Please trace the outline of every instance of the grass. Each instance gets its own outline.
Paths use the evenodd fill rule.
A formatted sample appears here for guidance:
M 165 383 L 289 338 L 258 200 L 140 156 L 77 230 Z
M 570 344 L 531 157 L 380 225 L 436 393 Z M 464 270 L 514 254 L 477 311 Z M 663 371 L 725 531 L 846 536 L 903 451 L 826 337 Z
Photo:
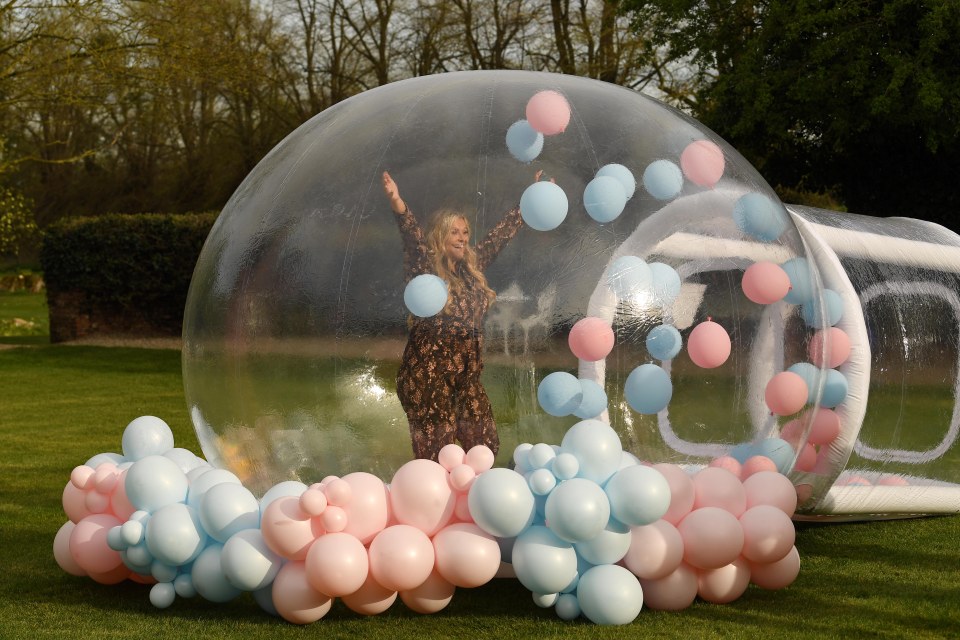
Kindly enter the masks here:
M 10 292 L 0 294 L 0 344 L 41 344 L 49 342 L 49 322 L 45 295 L 32 293 L 28 291 Z

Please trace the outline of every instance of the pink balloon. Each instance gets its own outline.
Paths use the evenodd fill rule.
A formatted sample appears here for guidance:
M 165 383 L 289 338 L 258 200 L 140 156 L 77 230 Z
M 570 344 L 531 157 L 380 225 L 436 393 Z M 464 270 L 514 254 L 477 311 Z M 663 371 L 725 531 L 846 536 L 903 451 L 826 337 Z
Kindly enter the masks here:
M 736 459 L 728 455 L 726 456 L 721 456 L 711 461 L 708 465 L 709 467 L 725 469 L 734 475 L 740 477 L 742 469 L 741 463 Z
M 670 507 L 661 518 L 671 524 L 676 525 L 692 510 L 695 498 L 695 492 L 693 478 L 678 466 L 666 463 L 653 464 L 653 468 L 660 472 L 665 478 L 670 486 L 671 496 Z
M 642 580 L 658 580 L 671 574 L 680 566 L 683 556 L 683 542 L 679 532 L 674 525 L 662 519 L 648 525 L 631 528 L 631 539 L 630 546 L 623 560 L 624 566 Z
M 109 510 L 110 504 L 110 497 L 95 490 L 87 490 L 85 498 L 85 503 L 88 510 L 92 513 L 103 513 Z
M 95 489 L 99 493 L 108 495 L 112 493 L 118 480 L 119 472 L 115 464 L 109 463 L 103 463 L 96 468 L 93 478 Z
M 447 606 L 453 597 L 456 587 L 447 581 L 434 570 L 420 585 L 415 588 L 400 592 L 400 597 L 406 606 L 417 613 L 426 614 L 436 613 Z
M 369 556 L 370 570 L 375 580 L 387 589 L 402 591 L 416 588 L 428 578 L 434 566 L 435 554 L 432 542 L 422 530 L 409 525 L 400 524 L 386 528 L 375 537 L 369 546 Z
M 699 569 L 715 569 L 731 563 L 739 556 L 743 548 L 744 538 L 743 528 L 737 518 L 727 511 L 716 507 L 703 507 L 693 511 L 679 523 L 678 530 L 684 542 L 684 561 Z
M 388 590 L 377 582 L 369 573 L 363 585 L 355 592 L 342 596 L 342 602 L 351 610 L 362 615 L 377 615 L 387 610 L 396 600 L 398 595 L 396 591 Z
M 433 539 L 436 569 L 445 580 L 457 587 L 472 588 L 486 584 L 495 576 L 500 566 L 501 556 L 499 545 L 494 537 L 488 534 L 474 524 L 461 523 L 450 525 L 439 531 Z
M 800 505 L 804 504 L 812 497 L 813 491 L 812 485 L 804 483 L 806 484 L 799 484 L 795 487 L 797 498 L 797 504 Z
M 449 479 L 451 488 L 458 493 L 466 493 L 476 478 L 476 473 L 473 468 L 466 464 L 461 464 L 451 470 Z
M 849 337 L 842 329 L 835 327 L 816 332 L 809 342 L 808 349 L 808 354 L 812 363 L 820 367 L 835 368 L 848 360 L 851 352 L 851 343 Z
M 96 470 L 86 465 L 81 465 L 76 467 L 71 471 L 70 480 L 74 487 L 81 490 L 92 488 L 89 484 L 93 482 L 93 478 Z
M 418 528 L 429 536 L 433 535 L 449 522 L 453 514 L 456 497 L 448 482 L 448 473 L 439 463 L 424 459 L 415 459 L 406 463 L 398 469 L 393 478 L 390 489 L 390 497 L 392 509 L 397 522 Z
M 740 518 L 740 523 L 743 528 L 743 534 L 744 542 L 742 554 L 748 561 L 759 563 L 768 563 L 775 562 L 783 558 L 795 544 L 795 530 L 792 520 L 779 508 L 769 505 L 758 505 L 746 511 Z
M 67 482 L 64 488 L 62 496 L 62 505 L 65 513 L 71 522 L 78 523 L 92 513 L 86 505 L 86 491 L 78 488 L 71 482 Z
M 782 416 L 791 415 L 801 410 L 808 400 L 808 386 L 801 376 L 790 371 L 785 371 L 777 374 L 768 382 L 765 391 L 765 401 L 772 413 Z
M 308 582 L 305 564 L 301 562 L 288 562 L 280 569 L 272 585 L 272 597 L 274 606 L 281 617 L 294 624 L 309 624 L 322 618 L 330 611 L 333 601 L 331 597 L 313 589 Z
M 122 521 L 128 520 L 132 514 L 136 511 L 136 507 L 133 506 L 126 494 L 125 487 L 126 470 L 122 470 L 110 499 L 110 511 Z
M 320 537 L 311 545 L 306 557 L 305 565 L 308 583 L 316 590 L 332 597 L 338 597 L 355 592 L 362 587 L 368 576 L 369 561 L 366 549 L 357 538 L 345 533 L 329 533 Z
M 324 531 L 319 519 L 312 519 L 300 509 L 298 496 L 283 496 L 272 501 L 264 512 L 261 521 L 261 529 L 265 543 L 272 551 L 289 560 L 300 561 L 305 560 L 309 548 Z
M 766 456 L 752 456 L 744 462 L 741 473 L 741 478 L 745 479 L 757 473 L 765 471 L 777 472 L 777 466 L 772 459 Z
M 438 461 L 447 471 L 451 471 L 455 467 L 464 463 L 465 453 L 462 447 L 454 443 L 443 446 L 438 454 Z
M 707 140 L 697 140 L 688 144 L 681 154 L 680 159 L 680 166 L 685 176 L 693 183 L 703 187 L 712 188 L 723 175 L 725 164 L 723 152 L 716 144 Z
M 675 571 L 660 579 L 641 579 L 640 583 L 643 591 L 644 606 L 657 610 L 679 611 L 690 606 L 696 598 L 698 590 L 698 578 L 696 570 L 684 562 Z
M 813 418 L 810 432 L 808 436 L 808 442 L 815 445 L 829 445 L 839 436 L 841 429 L 841 423 L 839 415 L 833 409 L 818 408 Z
M 328 504 L 326 495 L 321 488 L 309 488 L 299 496 L 299 505 L 302 511 L 307 515 L 311 517 L 315 517 L 321 515 L 326 509 Z
M 751 575 L 749 563 L 742 556 L 729 564 L 716 569 L 700 571 L 698 575 L 698 594 L 703 600 L 716 604 L 724 604 L 732 602 L 739 598 L 746 590 L 749 584 Z
M 876 484 L 879 486 L 910 486 L 908 480 L 901 476 L 895 475 L 885 475 L 878 479 Z
M 729 336 L 724 328 L 710 319 L 697 325 L 690 334 L 687 344 L 687 351 L 692 361 L 701 368 L 715 368 L 721 366 L 729 357 L 731 350 L 731 342 Z
M 67 521 L 61 526 L 56 535 L 54 540 L 53 547 L 54 557 L 58 565 L 67 573 L 76 576 L 86 576 L 87 572 L 76 561 L 70 552 L 69 544 L 71 534 L 76 525 L 72 521 Z
M 773 590 L 785 588 L 794 582 L 800 572 L 800 558 L 796 547 L 792 547 L 785 557 L 773 563 L 750 563 L 751 581 L 761 588 Z
M 122 524 L 116 517 L 108 514 L 95 514 L 86 517 L 76 524 L 70 533 L 69 544 L 69 551 L 78 566 L 89 574 L 106 574 L 114 571 L 123 564 L 120 554 L 109 547 L 107 543 L 107 537 L 109 530 Z
M 797 507 L 797 496 L 795 488 L 787 477 L 777 472 L 766 471 L 757 473 L 742 481 L 746 496 L 746 504 L 747 510 L 759 505 L 770 505 L 778 508 L 791 518 Z
M 694 510 L 706 507 L 716 507 L 731 513 L 735 518 L 740 516 L 746 508 L 746 494 L 742 483 L 738 477 L 726 469 L 713 467 L 707 467 L 697 472 L 693 477 L 695 496 L 693 507 Z
M 571 116 L 570 106 L 564 96 L 555 91 L 547 90 L 539 92 L 530 98 L 526 106 L 525 113 L 528 123 L 534 130 L 546 135 L 553 135 L 564 132 L 568 124 Z
M 594 317 L 585 317 L 574 324 L 568 335 L 568 343 L 572 353 L 581 360 L 592 362 L 602 360 L 610 353 L 614 345 L 614 333 L 609 323 L 602 319 Z
M 809 472 L 813 470 L 815 466 L 817 458 L 817 450 L 813 444 L 808 443 L 803 445 L 795 463 L 794 464 L 794 469 L 798 471 Z
M 492 468 L 495 460 L 494 453 L 490 448 L 484 445 L 474 445 L 466 454 L 464 462 L 474 470 L 476 474 L 480 474 Z
M 790 290 L 790 279 L 786 272 L 777 264 L 770 262 L 757 262 L 746 269 L 741 283 L 742 289 L 747 298 L 756 303 L 766 305 L 775 303 L 784 298 Z
M 363 472 L 355 472 L 344 476 L 341 480 L 351 488 L 352 498 L 343 509 L 348 522 L 342 532 L 352 535 L 365 545 L 369 544 L 377 534 L 387 526 L 390 518 L 390 496 L 386 486 L 380 478 L 372 474 Z
M 472 523 L 474 520 L 469 509 L 468 493 L 464 493 L 457 496 L 457 499 L 454 512 L 454 519 L 461 522 Z
M 324 484 L 323 492 L 326 496 L 328 504 L 339 507 L 343 507 L 349 504 L 352 498 L 352 488 L 350 484 L 346 482 L 341 478 L 335 478 Z
M 114 585 L 122 583 L 133 575 L 125 565 L 122 564 L 109 571 L 100 573 L 92 572 L 87 576 L 99 584 L 108 585 Z

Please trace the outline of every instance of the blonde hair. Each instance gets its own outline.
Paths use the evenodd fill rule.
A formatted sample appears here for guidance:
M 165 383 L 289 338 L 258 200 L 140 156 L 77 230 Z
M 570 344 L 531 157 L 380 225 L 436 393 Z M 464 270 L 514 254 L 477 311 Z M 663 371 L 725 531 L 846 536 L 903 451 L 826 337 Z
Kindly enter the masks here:
M 436 275 L 447 282 L 451 294 L 462 292 L 466 283 L 457 270 L 450 269 L 444 246 L 447 237 L 455 221 L 462 220 L 470 232 L 470 224 L 466 217 L 459 211 L 451 209 L 440 209 L 433 214 L 431 223 L 426 240 L 427 248 L 433 263 Z M 465 246 L 464 257 L 462 261 L 465 270 L 477 284 L 490 304 L 495 300 L 496 294 L 489 286 L 486 278 L 478 266 L 476 254 L 468 242 Z M 450 295 L 442 313 L 448 314 L 453 295 Z

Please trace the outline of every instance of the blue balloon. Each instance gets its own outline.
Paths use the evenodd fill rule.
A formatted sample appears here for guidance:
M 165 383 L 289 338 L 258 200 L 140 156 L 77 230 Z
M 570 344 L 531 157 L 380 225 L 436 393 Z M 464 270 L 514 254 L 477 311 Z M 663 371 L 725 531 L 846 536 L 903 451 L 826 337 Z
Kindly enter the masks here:
M 526 120 L 518 120 L 509 127 L 506 134 L 506 145 L 511 154 L 518 160 L 525 163 L 529 163 L 538 157 L 542 150 L 544 142 L 543 134 L 534 130 Z
M 226 482 L 215 485 L 206 492 L 201 501 L 199 512 L 200 520 L 208 535 L 219 542 L 224 543 L 233 535 L 243 530 L 258 528 L 260 524 L 260 506 L 256 497 L 247 489 L 241 485 Z
M 260 499 L 260 511 L 262 516 L 269 504 L 278 498 L 287 496 L 298 497 L 304 493 L 307 489 L 307 485 L 299 481 L 283 481 L 268 489 Z
M 620 181 L 613 177 L 605 176 L 598 176 L 589 182 L 584 190 L 583 199 L 584 206 L 589 216 L 597 222 L 604 223 L 614 220 L 622 213 L 627 200 L 627 196 Z
M 514 449 L 513 458 L 514 466 L 517 473 L 523 474 L 529 471 L 533 470 L 533 468 L 529 463 L 529 455 L 532 450 L 533 446 L 531 443 L 521 443 Z
M 559 593 L 577 577 L 577 555 L 572 544 L 561 539 L 551 530 L 542 526 L 532 526 L 517 537 L 512 550 L 512 564 L 518 579 L 526 588 L 535 593 Z
M 272 584 L 253 592 L 253 598 L 263 611 L 274 617 L 281 617 L 273 601 L 272 588 Z
M 188 573 L 182 573 L 174 579 L 173 584 L 177 594 L 181 597 L 186 598 L 191 598 L 195 596 L 197 592 L 193 585 L 193 581 L 191 575 Z
M 607 407 L 608 399 L 606 394 L 601 386 L 592 380 L 588 379 L 578 379 L 581 385 L 582 395 L 582 399 L 580 405 L 572 414 L 581 419 L 588 419 L 595 418 L 603 412 Z
M 224 545 L 221 554 L 222 569 L 228 581 L 234 586 L 244 591 L 256 591 L 272 583 L 283 563 L 283 558 L 272 551 L 267 545 L 260 529 L 246 529 L 232 536 Z
M 622 299 L 650 289 L 653 282 L 653 274 L 649 265 L 639 257 L 627 255 L 616 259 L 608 269 L 608 284 L 614 293 Z
M 655 359 L 663 361 L 672 359 L 680 352 L 682 345 L 682 338 L 680 333 L 673 325 L 659 325 L 651 330 L 646 339 L 646 346 L 648 351 Z
M 612 517 L 622 523 L 632 526 L 642 526 L 651 524 L 662 517 L 670 507 L 671 493 L 669 484 L 663 475 L 655 469 L 640 465 L 632 465 L 621 469 L 608 480 L 604 487 L 610 503 Z
M 531 448 L 527 456 L 527 460 L 526 464 L 532 469 L 540 469 L 548 466 L 552 460 L 556 457 L 556 453 L 552 447 L 545 443 L 538 443 Z
M 811 328 L 822 329 L 836 325 L 842 317 L 843 309 L 842 299 L 838 293 L 830 289 L 823 289 L 822 294 L 822 305 L 820 298 L 816 297 L 802 305 L 801 314 L 806 324 Z
M 787 215 L 782 205 L 765 195 L 758 193 L 749 193 L 736 200 L 733 209 L 733 218 L 738 227 L 745 233 L 764 242 L 774 242 L 788 229 L 788 220 Z
M 596 177 L 608 176 L 617 179 L 622 187 L 627 200 L 629 200 L 634 194 L 636 186 L 636 181 L 631 171 L 623 165 L 615 163 L 611 163 L 603 166 L 596 173 Z
M 559 186 L 552 182 L 540 181 L 530 185 L 525 190 L 520 199 L 520 210 L 523 220 L 532 228 L 539 231 L 548 231 L 556 228 L 562 223 L 568 213 L 568 200 L 566 194 Z
M 546 525 L 561 539 L 574 543 L 587 541 L 599 534 L 605 528 L 610 516 L 610 503 L 602 488 L 595 482 L 581 478 L 574 478 L 558 485 L 548 496 L 545 507 Z
M 201 553 L 210 539 L 202 526 L 198 515 L 193 508 L 181 503 L 175 503 L 162 508 L 155 512 L 147 522 L 144 535 L 147 548 L 152 556 L 164 564 L 171 566 L 180 566 L 193 560 Z
M 130 461 L 127 458 L 120 454 L 112 452 L 103 452 L 95 455 L 86 461 L 84 465 L 96 469 L 100 464 L 109 463 L 119 465 Z
M 232 585 L 227 579 L 223 572 L 221 563 L 222 545 L 214 543 L 206 547 L 193 563 L 191 571 L 192 583 L 198 594 L 207 600 L 217 603 L 228 602 L 241 594 L 241 590 Z
M 150 455 L 137 461 L 127 470 L 124 487 L 130 503 L 138 509 L 152 512 L 163 507 L 186 499 L 189 484 L 186 476 L 174 461 L 159 455 Z
M 639 582 L 635 575 L 625 568 L 617 565 L 606 564 L 591 568 L 581 576 L 577 589 L 577 597 L 583 615 L 596 624 L 628 624 L 636 618 L 642 608 L 643 600 L 643 593 Z
M 162 609 L 166 608 L 172 605 L 176 597 L 176 593 L 172 582 L 159 582 L 151 588 L 149 595 L 149 599 L 152 605 L 157 608 Z
M 814 296 L 813 284 L 814 282 L 810 265 L 806 259 L 798 257 L 787 261 L 780 265 L 783 270 L 787 273 L 790 281 L 790 288 L 783 300 L 791 304 L 803 304 L 811 300 Z
M 754 449 L 752 443 L 742 443 L 732 448 L 728 455 L 732 457 L 742 464 L 748 459 L 754 455 Z
M 128 459 L 135 461 L 150 455 L 162 455 L 174 447 L 174 437 L 172 431 L 167 423 L 161 419 L 153 416 L 141 416 L 129 423 L 123 433 L 121 442 L 124 456 Z
M 407 284 L 404 291 L 404 303 L 411 314 L 420 317 L 431 317 L 440 312 L 446 304 L 448 296 L 447 283 L 437 276 L 432 274 L 421 274 L 411 279 Z
M 753 448 L 753 455 L 759 455 L 768 457 L 776 464 L 777 468 L 780 473 L 787 473 L 791 468 L 796 456 L 794 449 L 788 442 L 779 438 L 767 438 L 756 443 Z
M 574 375 L 564 372 L 555 372 L 546 376 L 538 386 L 537 397 L 541 408 L 548 414 L 558 417 L 568 416 L 578 409 L 582 401 L 582 387 L 580 382 Z
M 637 367 L 629 374 L 625 383 L 624 392 L 628 404 L 637 412 L 643 414 L 655 414 L 666 408 L 672 398 L 672 385 L 669 375 L 659 366 L 652 364 L 645 364 Z
M 230 483 L 238 485 L 243 485 L 236 475 L 225 469 L 211 469 L 196 469 L 190 473 L 190 484 L 187 499 L 187 504 L 195 509 L 200 509 L 202 499 L 206 492 L 214 486 L 223 483 Z
M 190 451 L 182 448 L 171 448 L 161 455 L 175 461 L 184 473 L 188 473 L 192 470 L 208 464 L 207 462 Z
M 554 608 L 556 613 L 560 619 L 567 621 L 573 621 L 581 615 L 581 611 L 579 603 L 576 596 L 571 593 L 564 593 L 559 596 Z
M 652 275 L 652 286 L 655 299 L 661 306 L 670 306 L 679 295 L 681 288 L 681 279 L 677 271 L 665 263 L 656 262 L 648 264 Z
M 545 594 L 533 593 L 533 600 L 536 605 L 541 608 L 549 608 L 554 606 L 557 601 L 560 594 L 556 593 Z
M 575 477 L 579 472 L 579 462 L 574 454 L 565 452 L 560 452 L 552 462 L 551 469 L 556 478 L 560 480 L 568 480 Z
M 608 423 L 588 418 L 572 426 L 564 435 L 560 445 L 563 452 L 573 454 L 579 463 L 578 477 L 602 484 L 619 469 L 622 456 L 622 446 L 618 435 Z
M 575 549 L 580 557 L 587 562 L 595 565 L 616 563 L 624 557 L 629 549 L 632 538 L 629 529 L 623 530 L 608 526 L 590 540 L 579 542 L 574 544 Z
M 165 564 L 158 560 L 155 560 L 151 565 L 151 574 L 154 579 L 161 583 L 172 583 L 178 574 L 178 570 L 177 567 Z
M 504 538 L 517 536 L 532 523 L 535 515 L 535 501 L 526 479 L 520 474 L 506 468 L 496 467 L 477 476 L 470 488 L 468 495 L 469 512 L 478 526 L 491 535 Z
M 542 467 L 531 472 L 527 478 L 531 491 L 537 496 L 541 496 L 549 494 L 557 485 L 557 481 L 556 476 L 548 469 Z
M 844 375 L 840 372 L 834 369 L 828 369 L 826 375 L 823 391 L 820 401 L 821 406 L 832 409 L 844 402 L 848 392 L 848 382 Z
M 811 403 L 815 401 L 822 374 L 819 368 L 810 363 L 802 362 L 790 366 L 787 371 L 797 374 L 803 379 L 807 386 L 808 392 L 807 402 Z
M 642 180 L 647 191 L 655 198 L 659 200 L 669 200 L 679 195 L 683 186 L 683 177 L 681 169 L 673 162 L 666 160 L 656 160 L 649 165 L 644 172 Z
M 121 552 L 121 557 L 126 565 L 133 571 L 145 575 L 149 575 L 154 558 L 148 549 L 145 542 L 128 548 Z

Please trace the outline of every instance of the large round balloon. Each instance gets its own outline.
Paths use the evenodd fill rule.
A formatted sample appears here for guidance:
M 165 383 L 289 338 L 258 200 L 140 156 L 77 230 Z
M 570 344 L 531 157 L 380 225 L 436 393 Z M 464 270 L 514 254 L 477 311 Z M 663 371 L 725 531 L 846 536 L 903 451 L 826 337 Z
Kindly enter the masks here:
M 519 442 L 559 444 L 571 420 L 542 410 L 536 395 L 541 381 L 556 370 L 598 384 L 608 401 L 596 419 L 610 423 L 626 449 L 647 460 L 705 464 L 734 445 L 777 434 L 778 424 L 764 404 L 763 390 L 772 376 L 807 357 L 807 342 L 817 330 L 804 323 L 798 308 L 822 291 L 812 268 L 809 296 L 797 303 L 758 304 L 745 296 L 740 283 L 751 264 L 808 260 L 799 232 L 772 190 L 735 150 L 689 117 L 635 91 L 585 78 L 519 71 L 445 73 L 393 83 L 355 96 L 317 115 L 288 136 L 255 167 L 224 208 L 202 250 L 188 295 L 183 328 L 183 370 L 186 399 L 203 451 L 211 463 L 232 470 L 255 494 L 291 478 L 309 484 L 326 476 L 366 471 L 388 480 L 413 454 L 407 410 L 419 420 L 424 396 L 447 398 L 486 394 L 499 437 L 498 465 L 505 467 Z M 470 224 L 469 244 L 495 298 L 487 311 L 464 320 L 446 305 L 433 316 L 414 315 L 403 302 L 411 270 L 405 268 L 403 235 L 383 186 L 386 172 L 426 238 L 435 210 L 454 209 Z M 624 385 L 631 371 L 651 362 L 647 334 L 664 324 L 680 333 L 679 352 L 661 364 L 674 390 L 665 408 L 641 414 L 625 400 Z M 435 360 L 444 370 L 421 380 L 404 408 L 397 396 L 397 372 L 416 355 L 405 351 L 411 325 L 459 333 L 463 353 Z M 516 155 L 516 123 L 529 119 L 530 98 L 548 91 L 570 120 L 544 128 L 540 152 Z M 730 356 L 709 370 L 696 366 L 686 351 L 691 330 L 709 320 L 721 326 L 732 342 Z M 625 187 L 622 213 L 591 217 L 586 188 L 612 164 Z M 570 350 L 569 331 L 588 316 L 613 328 L 613 350 L 581 360 Z M 522 195 L 538 180 L 542 190 L 563 191 L 567 211 L 542 202 L 550 224 L 524 222 L 513 236 L 498 224 L 518 222 Z M 482 362 L 480 380 L 450 391 L 447 373 Z M 650 268 L 629 287 L 612 269 L 626 258 Z M 472 415 L 453 415 L 455 428 L 473 423 Z M 432 273 L 456 295 L 448 273 Z M 763 202 L 759 215 L 742 203 Z M 419 344 L 436 344 L 436 334 Z M 421 272 L 439 268 L 431 261 Z

